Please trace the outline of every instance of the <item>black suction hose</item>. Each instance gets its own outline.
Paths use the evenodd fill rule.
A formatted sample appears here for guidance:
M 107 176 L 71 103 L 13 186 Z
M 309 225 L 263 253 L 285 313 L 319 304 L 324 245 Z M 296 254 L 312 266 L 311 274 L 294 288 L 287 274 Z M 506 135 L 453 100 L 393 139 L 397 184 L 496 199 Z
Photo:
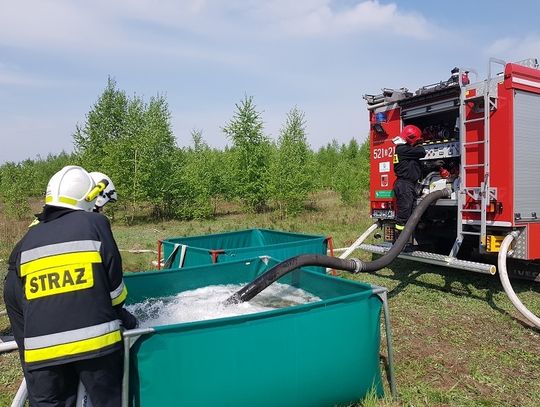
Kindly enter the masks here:
M 271 284 L 286 274 L 298 268 L 305 266 L 321 266 L 357 273 L 362 262 L 356 259 L 342 259 L 334 257 L 317 254 L 306 254 L 293 257 L 278 264 L 266 272 L 262 274 L 242 288 L 226 300 L 226 304 L 238 303 L 248 301 Z
M 369 272 L 380 270 L 389 264 L 400 254 L 412 235 L 422 215 L 433 202 L 441 198 L 445 198 L 450 197 L 451 193 L 450 189 L 444 188 L 444 189 L 435 191 L 425 196 L 415 209 L 406 224 L 403 230 L 391 248 L 386 254 L 371 262 L 363 263 L 360 271 Z
M 368 272 L 379 270 L 385 267 L 393 261 L 401 252 L 406 244 L 420 219 L 422 215 L 431 203 L 441 198 L 449 197 L 451 192 L 447 188 L 430 193 L 426 196 L 416 208 L 406 224 L 404 229 L 391 249 L 383 256 L 371 262 L 365 263 L 357 259 L 342 259 L 334 257 L 316 254 L 309 254 L 296 256 L 280 263 L 275 266 L 249 283 L 227 299 L 225 303 L 230 304 L 248 301 L 271 284 L 286 274 L 298 268 L 305 266 L 322 266 L 335 269 L 357 273 L 361 271 Z

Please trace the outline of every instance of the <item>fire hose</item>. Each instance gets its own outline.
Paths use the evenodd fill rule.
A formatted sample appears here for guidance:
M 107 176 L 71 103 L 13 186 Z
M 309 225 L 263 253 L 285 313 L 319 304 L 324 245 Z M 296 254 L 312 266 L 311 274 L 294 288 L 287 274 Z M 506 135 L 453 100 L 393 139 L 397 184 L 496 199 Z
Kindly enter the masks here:
M 516 309 L 530 322 L 536 327 L 540 329 L 540 319 L 528 309 L 524 305 L 517 296 L 510 283 L 506 267 L 506 262 L 508 251 L 512 242 L 518 235 L 516 231 L 510 233 L 503 239 L 498 256 L 498 269 L 501 282 L 505 292 Z
M 450 197 L 450 192 L 447 188 L 430 193 L 425 196 L 406 223 L 405 227 L 392 247 L 386 254 L 375 260 L 370 262 L 363 262 L 358 259 L 344 259 L 316 254 L 299 255 L 284 261 L 278 264 L 252 281 L 228 298 L 225 302 L 227 304 L 239 303 L 248 301 L 283 276 L 296 269 L 305 266 L 322 266 L 354 273 L 363 272 L 371 272 L 379 270 L 390 264 L 402 251 L 416 227 L 422 215 L 427 209 L 431 203 L 441 198 Z

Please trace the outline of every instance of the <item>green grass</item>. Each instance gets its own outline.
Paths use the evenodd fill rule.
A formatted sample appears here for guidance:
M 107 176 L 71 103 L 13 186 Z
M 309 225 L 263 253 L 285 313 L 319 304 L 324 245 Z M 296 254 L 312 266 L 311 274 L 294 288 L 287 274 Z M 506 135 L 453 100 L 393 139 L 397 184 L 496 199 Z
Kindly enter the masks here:
M 497 277 L 397 260 L 389 267 L 372 274 L 357 274 L 339 273 L 343 277 L 388 287 L 395 357 L 395 364 L 399 401 L 393 401 L 388 397 L 379 401 L 368 395 L 361 406 L 540 406 L 540 332 L 529 326 L 514 308 L 506 296 Z M 296 218 L 282 220 L 274 213 L 243 215 L 232 209 L 212 221 L 177 222 L 173 221 L 128 226 L 116 223 L 112 226 L 120 249 L 156 249 L 158 239 L 259 227 L 329 235 L 333 236 L 335 247 L 349 246 L 370 224 L 365 204 L 358 207 L 342 206 L 333 193 L 325 193 L 316 196 L 314 208 Z M 8 405 L 21 379 L 15 354 L 0 357 L 0 405 Z M 514 287 L 521 300 L 536 314 L 540 314 L 540 285 L 522 281 L 514 281 Z M 155 255 L 122 252 L 125 270 L 129 272 L 152 269 Z M 0 333 L 8 330 L 7 318 L 0 316 Z M 4 243 L 0 248 L 1 258 L 6 258 L 9 249 Z M 353 254 L 366 261 L 371 258 L 370 254 L 357 252 Z M 5 261 L 0 267 L 0 274 L 5 272 Z

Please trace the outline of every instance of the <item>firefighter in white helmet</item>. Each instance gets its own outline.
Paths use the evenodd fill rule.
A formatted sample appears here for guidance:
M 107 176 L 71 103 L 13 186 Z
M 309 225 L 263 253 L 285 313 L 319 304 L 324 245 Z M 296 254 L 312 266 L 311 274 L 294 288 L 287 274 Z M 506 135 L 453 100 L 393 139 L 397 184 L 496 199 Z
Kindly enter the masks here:
M 103 184 L 105 186 L 100 192 L 95 202 L 93 210 L 95 212 L 99 212 L 103 210 L 104 205 L 110 202 L 117 202 L 117 194 L 116 189 L 111 179 L 106 175 L 100 172 L 91 172 L 90 175 L 96 184 L 97 185 Z
M 79 380 L 83 383 L 94 406 L 121 406 L 122 362 L 121 326 L 129 329 L 136 327 L 136 319 L 122 307 L 128 293 L 123 281 L 121 257 L 114 239 L 108 219 L 102 214 L 93 212 L 98 199 L 112 182 L 105 177 L 96 183 L 92 175 L 79 166 L 66 166 L 51 178 L 47 187 L 45 205 L 37 220 L 18 243 L 10 256 L 4 291 L 4 299 L 15 339 L 18 345 L 29 394 L 30 406 L 56 406 L 75 405 Z

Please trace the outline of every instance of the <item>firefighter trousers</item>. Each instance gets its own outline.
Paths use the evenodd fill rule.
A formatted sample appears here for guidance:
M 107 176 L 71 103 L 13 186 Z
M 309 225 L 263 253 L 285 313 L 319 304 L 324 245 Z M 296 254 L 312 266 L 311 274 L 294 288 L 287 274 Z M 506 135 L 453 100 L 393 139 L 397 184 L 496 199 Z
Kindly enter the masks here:
M 396 200 L 396 205 L 397 207 L 395 219 L 398 226 L 404 226 L 411 215 L 416 205 L 416 192 L 415 183 L 407 180 L 398 179 L 395 181 L 393 189 Z
M 37 406 L 72 407 L 76 405 L 79 379 L 83 383 L 93 405 L 97 407 L 121 407 L 123 363 L 122 351 L 119 350 L 105 356 L 37 369 L 25 372 L 31 407 Z

